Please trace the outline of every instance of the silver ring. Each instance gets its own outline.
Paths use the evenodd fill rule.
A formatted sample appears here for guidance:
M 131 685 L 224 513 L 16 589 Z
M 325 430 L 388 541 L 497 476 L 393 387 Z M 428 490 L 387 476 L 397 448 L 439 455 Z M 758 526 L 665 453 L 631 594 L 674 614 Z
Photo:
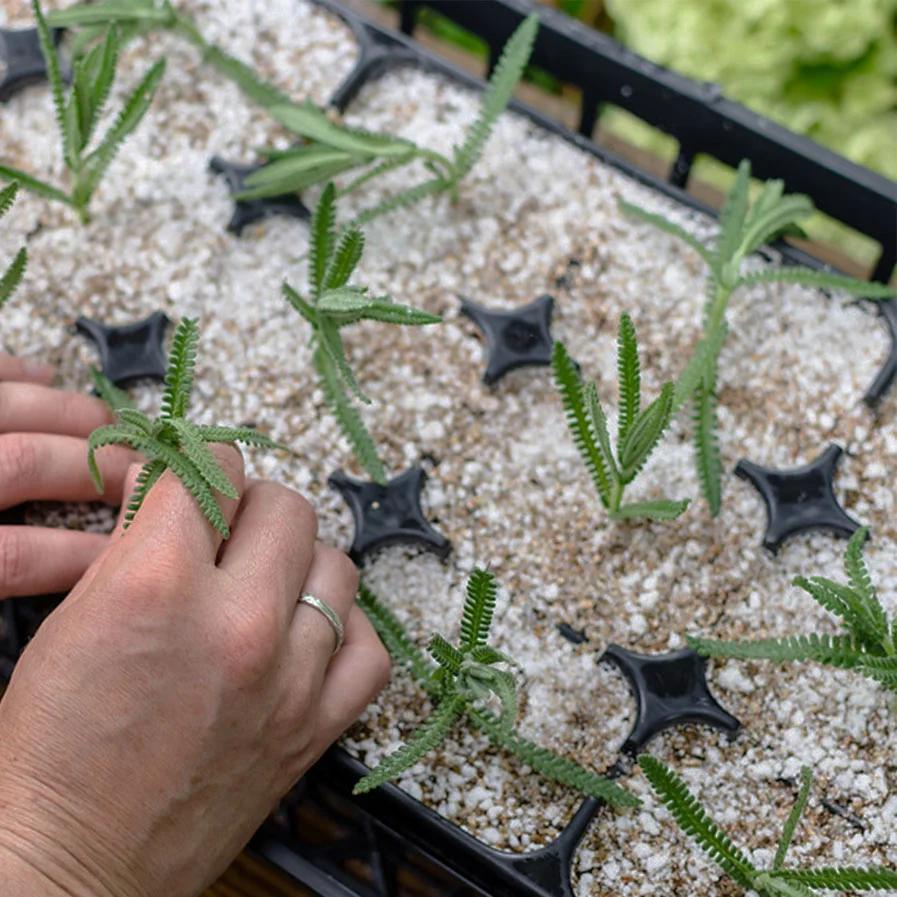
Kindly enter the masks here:
M 299 599 L 299 603 L 304 603 L 316 609 L 327 619 L 334 631 L 336 638 L 336 643 L 332 653 L 334 654 L 341 648 L 344 638 L 344 626 L 339 616 L 331 606 L 322 600 L 310 594 L 305 594 Z

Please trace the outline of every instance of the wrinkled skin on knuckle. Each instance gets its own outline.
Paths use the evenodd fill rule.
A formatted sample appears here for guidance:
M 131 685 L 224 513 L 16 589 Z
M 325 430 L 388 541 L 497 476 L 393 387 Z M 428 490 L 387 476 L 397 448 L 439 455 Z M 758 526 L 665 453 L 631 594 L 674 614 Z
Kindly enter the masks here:
M 220 672 L 232 688 L 239 689 L 254 686 L 268 678 L 276 666 L 284 636 L 282 622 L 275 608 L 269 603 L 257 600 L 244 602 L 222 603 L 211 627 L 210 643 L 214 646 L 214 660 Z
M 5 528 L 0 528 L 0 599 L 6 598 L 16 593 L 18 587 L 27 571 L 27 558 L 22 536 Z
M 312 546 L 316 537 L 318 528 L 317 516 L 310 502 L 298 493 L 288 488 L 275 484 L 269 484 L 271 493 L 270 499 L 272 510 L 279 526 L 289 533 L 289 537 L 292 542 Z
M 39 474 L 40 462 L 35 443 L 24 434 L 16 433 L 0 435 L 0 484 L 28 484 L 33 483 Z

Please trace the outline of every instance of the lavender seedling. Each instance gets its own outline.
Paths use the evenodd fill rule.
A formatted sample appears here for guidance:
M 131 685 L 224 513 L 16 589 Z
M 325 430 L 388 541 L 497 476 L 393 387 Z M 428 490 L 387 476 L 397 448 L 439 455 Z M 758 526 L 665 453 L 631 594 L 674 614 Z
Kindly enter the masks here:
M 818 576 L 809 579 L 799 576 L 794 579 L 794 584 L 805 590 L 823 608 L 841 619 L 847 631 L 846 635 L 834 636 L 815 634 L 782 638 L 769 638 L 737 642 L 688 637 L 688 644 L 704 656 L 743 659 L 767 659 L 779 663 L 810 660 L 842 668 L 852 669 L 897 693 L 897 618 L 889 621 L 870 578 L 863 554 L 863 545 L 869 530 L 863 526 L 850 538 L 845 555 L 846 585 Z
M 4 306 L 22 281 L 27 264 L 27 249 L 23 246 L 17 253 L 8 267 L 0 277 L 0 310 Z M 14 182 L 0 190 L 0 220 L 4 217 L 14 203 L 19 188 L 18 183 Z
M 199 50 L 204 61 L 230 80 L 247 96 L 264 107 L 289 104 L 289 98 L 275 86 L 264 79 L 249 66 L 226 52 L 220 46 L 206 41 L 193 20 L 186 14 L 177 10 L 169 0 L 100 0 L 100 2 L 78 5 L 48 13 L 47 20 L 52 27 L 69 28 L 76 27 L 80 29 L 72 44 L 72 54 L 78 56 L 110 27 L 117 27 L 124 41 L 157 29 L 170 31 L 185 39 Z
M 748 858 L 713 821 L 677 775 L 659 760 L 647 753 L 639 757 L 639 764 L 658 796 L 667 807 L 684 833 L 693 839 L 739 885 L 764 897 L 811 897 L 817 891 L 891 891 L 897 887 L 897 871 L 883 867 L 835 867 L 801 870 L 782 868 L 795 831 L 807 804 L 812 778 L 811 769 L 805 765 L 801 770 L 802 784 L 797 800 L 785 824 L 771 868 L 766 870 L 758 870 Z
M 659 396 L 645 408 L 641 409 L 640 366 L 635 327 L 626 313 L 621 316 L 617 344 L 617 359 L 619 379 L 619 415 L 616 450 L 612 448 L 607 419 L 599 400 L 596 384 L 590 380 L 583 386 L 579 372 L 561 342 L 555 342 L 552 361 L 555 379 L 567 417 L 570 432 L 592 478 L 600 501 L 613 520 L 639 518 L 662 520 L 676 519 L 686 510 L 690 500 L 661 499 L 648 502 L 623 504 L 624 490 L 644 467 L 672 419 L 677 399 L 677 387 L 671 382 L 665 383 Z
M 310 237 L 308 298 L 303 298 L 287 283 L 283 283 L 283 293 L 290 305 L 310 324 L 314 363 L 323 390 L 334 415 L 349 441 L 361 467 L 375 482 L 386 483 L 387 477 L 373 440 L 353 403 L 353 397 L 366 404 L 371 402 L 362 392 L 346 357 L 340 333 L 342 328 L 364 319 L 407 326 L 434 324 L 442 320 L 439 316 L 395 303 L 390 297 L 369 295 L 366 288 L 347 283 L 364 253 L 364 234 L 355 227 L 348 227 L 338 237 L 335 225 L 335 189 L 332 183 L 325 188 L 312 216 Z
M 359 226 L 397 209 L 411 205 L 430 195 L 447 192 L 455 194 L 458 186 L 477 163 L 498 119 L 507 106 L 530 57 L 538 28 L 538 18 L 534 13 L 524 20 L 507 42 L 483 95 L 478 114 L 451 156 L 420 147 L 410 141 L 386 135 L 373 134 L 336 123 L 322 110 L 308 102 L 301 106 L 276 104 L 269 107 L 269 111 L 280 123 L 303 141 L 300 145 L 284 150 L 262 150 L 271 161 L 246 179 L 245 190 L 237 194 L 238 199 L 251 200 L 300 191 L 350 171 L 357 172 L 357 177 L 341 190 L 340 195 L 345 195 L 387 172 L 421 161 L 431 175 L 427 179 L 388 198 L 381 203 L 360 213 L 353 223 Z
M 93 150 L 87 150 L 110 93 L 115 77 L 118 58 L 119 38 L 116 27 L 110 26 L 106 31 L 104 40 L 75 62 L 72 74 L 72 83 L 67 98 L 60 71 L 59 57 L 38 0 L 31 0 L 53 97 L 57 121 L 62 141 L 63 157 L 69 173 L 69 192 L 10 166 L 0 165 L 0 178 L 18 181 L 22 187 L 45 198 L 61 202 L 75 209 L 82 223 L 90 222 L 89 205 L 94 193 L 125 140 L 137 128 L 150 106 L 164 72 L 165 60 L 161 60 L 152 66 L 127 100 L 117 118 Z
M 663 217 L 621 200 L 620 205 L 623 210 L 682 240 L 699 254 L 708 267 L 708 293 L 703 324 L 704 336 L 687 370 L 689 392 L 680 391 L 682 401 L 691 400 L 694 425 L 693 437 L 697 471 L 703 494 L 714 517 L 720 511 L 722 468 L 718 444 L 718 424 L 716 412 L 717 367 L 719 353 L 725 340 L 725 316 L 731 296 L 739 287 L 771 282 L 786 282 L 821 288 L 842 289 L 864 298 L 881 299 L 892 297 L 896 293 L 885 285 L 859 280 L 804 267 L 772 267 L 753 273 L 741 273 L 744 260 L 762 246 L 780 235 L 800 231 L 795 222 L 812 214 L 814 207 L 809 197 L 799 194 L 784 195 L 783 180 L 768 180 L 755 201 L 749 204 L 751 166 L 749 160 L 742 160 L 735 181 L 720 212 L 718 237 L 713 247 L 706 246 L 683 228 Z
M 437 703 L 436 708 L 404 745 L 387 757 L 355 786 L 355 793 L 365 793 L 396 777 L 442 743 L 452 727 L 465 719 L 485 734 L 492 743 L 513 753 L 524 763 L 551 779 L 618 806 L 637 806 L 640 802 L 617 784 L 521 737 L 513 728 L 517 707 L 516 681 L 507 666 L 514 662 L 487 642 L 495 606 L 497 590 L 494 575 L 476 567 L 469 578 L 462 616 L 460 640 L 456 646 L 437 634 L 432 637 L 428 646 L 429 658 L 414 643 L 400 622 L 363 584 L 357 599 L 395 662 L 405 666 Z M 497 716 L 479 703 L 491 696 L 498 697 L 502 712 Z
M 114 410 L 118 423 L 98 427 L 88 439 L 88 463 L 98 492 L 103 492 L 103 481 L 95 456 L 97 449 L 109 445 L 127 445 L 143 454 L 148 460 L 139 473 L 135 489 L 128 502 L 124 519 L 124 529 L 130 525 L 152 487 L 166 470 L 171 470 L 190 492 L 211 524 L 225 539 L 229 537 L 229 529 L 215 496 L 216 492 L 234 499 L 238 496 L 235 488 L 208 447 L 210 443 L 238 443 L 269 448 L 284 448 L 250 427 L 197 426 L 185 418 L 193 385 L 198 335 L 197 320 L 184 318 L 176 328 L 169 357 L 160 415 L 152 420 L 132 406 L 122 391 L 114 387 L 101 375 L 95 372 L 94 381 L 101 396 Z

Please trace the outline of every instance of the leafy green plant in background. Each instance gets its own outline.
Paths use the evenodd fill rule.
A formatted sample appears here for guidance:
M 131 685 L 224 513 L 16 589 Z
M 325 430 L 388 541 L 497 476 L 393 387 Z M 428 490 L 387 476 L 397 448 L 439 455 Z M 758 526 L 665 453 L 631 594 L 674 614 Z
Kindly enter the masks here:
M 95 373 L 94 381 L 101 396 L 113 407 L 118 422 L 95 429 L 88 440 L 88 463 L 98 491 L 103 492 L 103 480 L 95 456 L 96 450 L 109 445 L 127 445 L 144 455 L 148 459 L 139 473 L 134 491 L 128 502 L 124 519 L 125 529 L 130 525 L 151 489 L 166 470 L 171 470 L 194 497 L 207 519 L 224 538 L 229 538 L 229 528 L 216 499 L 215 492 L 236 499 L 238 495 L 235 488 L 208 447 L 210 443 L 239 443 L 270 448 L 283 448 L 268 437 L 251 428 L 196 425 L 185 418 L 193 385 L 197 345 L 199 336 L 197 320 L 184 318 L 176 328 L 169 357 L 160 414 L 154 421 L 139 411 L 102 375 Z
M 897 693 L 897 619 L 890 621 L 878 598 L 868 572 L 862 552 L 868 529 L 863 527 L 850 538 L 845 556 L 846 585 L 818 576 L 809 579 L 799 576 L 794 579 L 794 584 L 805 590 L 823 608 L 841 619 L 847 631 L 846 635 L 834 636 L 814 634 L 781 638 L 768 638 L 745 641 L 728 641 L 689 637 L 688 643 L 703 656 L 744 659 L 767 659 L 779 663 L 810 660 L 821 663 L 854 670 Z
M 249 200 L 300 191 L 349 171 L 357 172 L 358 176 L 342 189 L 341 196 L 386 173 L 420 160 L 428 171 L 429 177 L 362 212 L 354 223 L 361 225 L 391 211 L 413 204 L 430 195 L 447 192 L 453 193 L 478 161 L 498 119 L 507 106 L 530 56 L 538 28 L 538 17 L 532 14 L 520 24 L 505 46 L 484 93 L 478 114 L 450 157 L 395 137 L 372 134 L 338 124 L 323 111 L 308 102 L 303 105 L 274 105 L 268 109 L 278 121 L 303 140 L 301 144 L 285 150 L 262 150 L 271 161 L 246 179 L 245 190 L 236 197 Z
M 78 5 L 48 14 L 49 24 L 54 27 L 80 29 L 72 44 L 72 54 L 78 57 L 111 26 L 120 29 L 123 41 L 159 29 L 170 31 L 187 40 L 199 50 L 204 61 L 237 85 L 244 94 L 264 107 L 289 103 L 289 98 L 275 86 L 265 80 L 253 69 L 218 46 L 205 40 L 192 18 L 176 9 L 169 0 L 100 0 L 100 2 Z
M 675 519 L 683 513 L 689 504 L 689 499 L 677 500 L 662 499 L 641 503 L 621 504 L 625 489 L 644 467 L 672 419 L 677 403 L 677 388 L 671 381 L 664 385 L 659 396 L 645 408 L 641 410 L 640 365 L 635 328 L 628 314 L 622 313 L 616 347 L 619 383 L 619 414 L 616 451 L 612 448 L 607 419 L 599 400 L 596 383 L 589 381 L 583 386 L 579 372 L 562 343 L 555 342 L 552 360 L 554 376 L 566 413 L 571 434 L 590 473 L 601 503 L 608 511 L 611 519 L 642 518 L 661 520 Z
M 650 755 L 644 754 L 639 757 L 639 764 L 657 794 L 672 814 L 682 831 L 691 838 L 739 885 L 764 897 L 810 897 L 815 891 L 859 891 L 890 890 L 897 887 L 897 871 L 883 867 L 835 867 L 804 870 L 790 870 L 783 867 L 793 837 L 807 804 L 812 780 L 811 769 L 805 766 L 801 770 L 802 785 L 796 802 L 785 824 L 771 868 L 766 870 L 758 870 L 748 858 L 712 820 L 681 779 L 661 761 Z
M 353 397 L 366 404 L 371 402 L 362 392 L 346 357 L 340 333 L 342 328 L 362 320 L 369 320 L 400 325 L 423 325 L 439 323 L 442 319 L 438 316 L 395 303 L 390 297 L 369 295 L 367 288 L 348 283 L 364 252 L 364 233 L 352 225 L 338 234 L 335 225 L 336 190 L 331 182 L 324 189 L 311 220 L 308 266 L 308 298 L 304 298 L 286 282 L 282 287 L 287 302 L 310 324 L 314 364 L 323 390 L 334 415 L 349 441 L 361 467 L 376 482 L 385 484 L 387 477 L 372 437 L 353 403 Z
M 45 198 L 61 202 L 75 209 L 82 223 L 90 221 L 89 204 L 94 193 L 125 140 L 136 128 L 149 109 L 164 72 L 165 59 L 154 64 L 128 98 L 115 121 L 95 148 L 88 152 L 89 145 L 114 83 L 118 58 L 119 38 L 114 26 L 107 28 L 104 40 L 75 62 L 72 74 L 72 84 L 67 98 L 60 71 L 59 58 L 38 0 L 32 0 L 41 46 L 46 63 L 62 143 L 63 157 L 69 173 L 70 186 L 68 192 L 12 167 L 0 165 L 0 178 L 18 181 L 22 187 Z
M 682 227 L 664 217 L 620 200 L 622 210 L 682 240 L 700 255 L 708 269 L 707 299 L 703 324 L 704 336 L 680 383 L 681 401 L 691 398 L 694 424 L 694 442 L 697 471 L 703 494 L 713 515 L 719 514 L 722 491 L 722 467 L 719 453 L 716 402 L 718 356 L 726 337 L 726 312 L 733 293 L 741 287 L 774 282 L 796 283 L 811 287 L 845 290 L 859 297 L 879 299 L 892 297 L 895 292 L 885 285 L 841 276 L 809 268 L 771 266 L 749 274 L 742 271 L 744 261 L 759 248 L 781 234 L 796 231 L 797 221 L 811 214 L 814 207 L 809 197 L 801 194 L 785 194 L 782 180 L 768 180 L 754 202 L 749 201 L 751 165 L 747 159 L 739 164 L 737 176 L 720 213 L 718 235 L 714 246 L 706 246 Z
M 897 57 L 897 32 L 894 27 L 894 0 L 861 0 L 848 4 L 824 0 L 770 4 L 762 0 L 697 0 L 673 5 L 659 0 L 605 0 L 606 9 L 614 23 L 613 35 L 639 54 L 691 77 L 720 84 L 726 95 L 795 131 L 811 137 L 859 163 L 897 179 L 897 155 L 894 150 L 897 127 L 897 91 L 894 62 Z M 640 136 L 629 126 L 623 136 Z
M 0 310 L 3 307 L 18 287 L 23 277 L 27 264 L 27 249 L 23 246 L 16 254 L 13 260 L 0 277 Z M 0 220 L 6 215 L 14 202 L 19 188 L 18 183 L 14 182 L 0 190 Z
M 418 729 L 407 743 L 385 759 L 355 786 L 356 793 L 366 792 L 399 775 L 441 744 L 452 727 L 463 718 L 482 731 L 492 743 L 511 752 L 523 762 L 547 777 L 585 793 L 619 806 L 637 806 L 640 802 L 617 784 L 523 738 L 512 728 L 517 706 L 516 685 L 512 673 L 500 667 L 511 663 L 510 659 L 487 643 L 495 606 L 497 589 L 494 575 L 477 568 L 469 578 L 462 616 L 459 645 L 455 646 L 439 635 L 434 635 L 429 644 L 430 660 L 412 640 L 399 621 L 365 585 L 360 586 L 358 602 L 372 623 L 394 661 L 406 667 L 438 705 L 433 713 Z M 491 695 L 497 696 L 502 708 L 500 717 L 478 703 Z

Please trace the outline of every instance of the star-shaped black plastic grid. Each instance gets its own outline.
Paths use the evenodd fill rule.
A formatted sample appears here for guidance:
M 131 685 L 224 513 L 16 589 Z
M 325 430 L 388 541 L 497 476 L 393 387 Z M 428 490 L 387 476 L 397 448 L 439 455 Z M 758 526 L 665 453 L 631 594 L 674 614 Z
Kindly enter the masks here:
M 112 382 L 119 385 L 138 379 L 149 378 L 164 382 L 167 364 L 164 348 L 164 338 L 169 319 L 162 311 L 156 311 L 145 319 L 128 325 L 110 326 L 82 316 L 76 322 L 75 327 L 78 332 L 92 340 L 98 347 L 101 371 Z
M 0 28 L 0 102 L 5 102 L 27 86 L 44 81 L 47 75 L 45 60 L 42 53 L 37 28 L 10 30 Z M 58 44 L 62 35 L 61 29 L 52 29 L 53 41 Z
M 845 512 L 834 495 L 833 477 L 843 451 L 837 444 L 830 444 L 820 456 L 805 466 L 787 470 L 777 470 L 766 468 L 747 460 L 740 460 L 735 469 L 736 475 L 752 484 L 759 492 L 767 508 L 767 525 L 762 545 L 776 554 L 786 538 L 801 532 L 816 529 L 829 530 L 849 538 L 861 525 Z
M 226 229 L 237 236 L 241 235 L 245 227 L 265 218 L 280 215 L 306 221 L 311 217 L 310 211 L 296 194 L 285 195 L 253 200 L 235 200 L 235 208 Z M 211 171 L 224 175 L 231 193 L 236 193 L 242 190 L 247 177 L 264 166 L 260 164 L 250 165 L 229 162 L 215 155 L 208 164 Z
M 550 366 L 553 344 L 550 327 L 554 303 L 552 295 L 544 294 L 527 306 L 509 311 L 494 311 L 466 299 L 462 300 L 461 313 L 471 319 L 485 335 L 487 347 L 487 365 L 482 380 L 488 384 L 494 383 L 511 370 L 525 366 Z
M 877 303 L 880 314 L 884 318 L 889 332 L 891 345 L 888 355 L 864 398 L 867 405 L 874 408 L 881 400 L 897 378 L 897 299 L 888 299 Z
M 373 482 L 356 480 L 338 471 L 329 477 L 328 483 L 340 492 L 349 507 L 355 521 L 355 535 L 348 555 L 358 564 L 364 556 L 390 545 L 399 544 L 419 545 L 443 558 L 451 549 L 451 543 L 426 520 L 419 499 L 427 475 L 422 468 L 414 467 L 383 485 Z
M 629 681 L 637 703 L 637 718 L 622 748 L 624 754 L 635 756 L 642 751 L 647 743 L 662 731 L 684 723 L 697 723 L 720 729 L 734 736 L 740 728 L 740 722 L 720 706 L 709 690 L 705 674 L 706 661 L 689 647 L 661 655 L 644 655 L 611 643 L 599 658 L 614 663 Z

